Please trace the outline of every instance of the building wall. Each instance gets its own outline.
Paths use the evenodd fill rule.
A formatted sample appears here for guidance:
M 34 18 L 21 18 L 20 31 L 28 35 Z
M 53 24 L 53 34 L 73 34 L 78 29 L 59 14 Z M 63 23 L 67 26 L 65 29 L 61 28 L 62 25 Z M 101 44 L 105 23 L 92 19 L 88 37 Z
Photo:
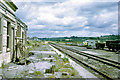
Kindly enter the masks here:
M 2 64 L 2 63 L 6 63 L 10 62 L 13 56 L 13 54 L 15 55 L 16 50 L 15 46 L 20 39 L 21 41 L 22 37 L 23 39 L 24 46 L 26 42 L 25 41 L 27 40 L 25 40 L 27 36 L 24 35 L 28 35 L 24 32 L 27 32 L 27 27 L 22 21 L 17 18 L 16 17 L 14 14 L 15 12 L 8 6 L 10 5 L 8 5 L 3 1 L 5 0 L 1 0 L 0 3 L 4 4 L 5 5 L 7 5 L 4 7 L 8 8 L 9 11 L 5 11 L 7 10 L 5 9 L 2 7 L 1 7 L 2 5 L 0 4 L 0 68 Z

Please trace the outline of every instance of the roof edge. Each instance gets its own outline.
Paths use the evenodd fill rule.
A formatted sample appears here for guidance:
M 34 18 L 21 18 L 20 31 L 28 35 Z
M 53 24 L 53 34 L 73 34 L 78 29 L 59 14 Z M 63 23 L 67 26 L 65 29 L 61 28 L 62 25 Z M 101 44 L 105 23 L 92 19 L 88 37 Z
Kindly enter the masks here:
M 15 11 L 19 8 L 10 0 L 4 0 L 10 7 L 12 9 Z

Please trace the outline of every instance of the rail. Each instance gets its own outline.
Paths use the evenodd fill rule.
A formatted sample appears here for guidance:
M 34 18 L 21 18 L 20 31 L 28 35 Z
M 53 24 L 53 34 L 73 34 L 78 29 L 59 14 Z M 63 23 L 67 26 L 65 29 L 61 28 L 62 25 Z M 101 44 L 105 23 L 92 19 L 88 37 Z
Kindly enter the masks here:
M 101 75 L 107 79 L 112 80 L 114 79 L 110 77 L 110 76 L 103 72 L 94 68 L 86 63 L 78 59 L 72 55 L 69 54 L 65 51 L 63 50 L 67 50 L 77 53 L 79 53 L 80 56 L 80 51 L 72 49 L 72 50 L 62 46 L 62 47 L 56 44 L 54 44 L 50 43 L 50 45 L 54 47 L 60 51 L 64 53 L 73 59 L 81 63 L 87 67 L 88 67 Z M 101 62 L 108 65 L 115 67 L 120 69 L 119 65 L 114 65 L 117 63 L 118 64 L 120 63 L 114 62 L 116 63 L 112 63 L 115 61 L 111 61 L 110 59 L 111 63 L 109 61 L 110 60 L 104 58 L 104 60 L 101 60 L 102 58 L 98 59 L 96 59 L 100 57 L 96 57 L 95 59 L 95 56 L 90 56 L 92 55 L 88 56 L 87 56 L 88 54 L 87 55 L 85 54 L 84 56 L 89 57 L 93 59 Z M 108 60 L 108 61 L 103 61 L 106 60 Z M 81 52 L 83 53 L 85 52 Z M 82 54 L 82 55 L 83 55 L 84 54 Z

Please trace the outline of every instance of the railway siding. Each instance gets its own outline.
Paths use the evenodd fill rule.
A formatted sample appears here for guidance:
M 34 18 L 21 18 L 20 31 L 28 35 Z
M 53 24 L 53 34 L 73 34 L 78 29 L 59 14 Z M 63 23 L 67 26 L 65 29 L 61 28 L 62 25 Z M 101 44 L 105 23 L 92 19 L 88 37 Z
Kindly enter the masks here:
M 91 58 L 95 60 L 100 61 L 109 65 L 120 69 L 120 63 L 115 61 L 104 58 L 94 55 L 83 52 L 80 51 L 75 49 L 65 47 L 61 46 L 59 47 L 61 47 L 74 52 L 87 57 Z
M 76 55 L 77 51 L 71 51 L 70 53 L 70 50 L 65 50 L 66 48 L 65 47 L 63 48 L 62 46 L 61 51 L 62 51 L 68 55 L 72 57 L 74 56 L 74 58 L 78 60 L 85 65 L 93 69 L 95 70 L 93 71 L 95 71 L 102 75 L 107 77 L 108 78 L 117 78 L 118 76 L 118 70 L 120 69 L 117 69 L 120 67 L 118 66 L 117 65 L 118 68 L 116 68 L 116 66 L 115 66 L 113 67 L 114 66 L 110 66 L 112 65 L 107 62 L 109 61 L 99 60 L 97 58 L 97 60 L 88 56 L 86 56 L 83 58 L 82 56 L 84 56 L 84 55 L 80 56 L 82 55 L 78 55 L 77 54 Z M 57 47 L 59 50 L 61 46 L 57 45 L 53 45 L 54 47 L 58 46 Z M 72 52 L 74 53 L 71 53 Z M 86 60 L 85 58 L 86 57 Z
M 91 54 L 104 58 L 114 61 L 119 62 L 118 59 L 120 58 L 118 56 L 120 55 L 115 53 L 117 52 L 112 52 L 108 50 L 104 49 L 106 50 L 93 49 L 87 49 L 86 47 L 72 46 L 64 45 L 60 45 L 62 46 L 75 49 L 80 51 L 83 52 L 88 53 L 86 54 Z
M 79 76 L 80 75 L 84 78 L 98 78 L 96 76 L 91 73 L 87 70 L 85 69 L 77 63 L 71 59 L 69 57 L 70 64 L 79 72 Z M 50 48 L 51 46 L 57 53 L 61 55 L 61 59 L 62 58 L 66 56 L 61 52 L 52 46 L 50 44 Z M 78 55 L 78 54 L 77 53 L 77 55 Z

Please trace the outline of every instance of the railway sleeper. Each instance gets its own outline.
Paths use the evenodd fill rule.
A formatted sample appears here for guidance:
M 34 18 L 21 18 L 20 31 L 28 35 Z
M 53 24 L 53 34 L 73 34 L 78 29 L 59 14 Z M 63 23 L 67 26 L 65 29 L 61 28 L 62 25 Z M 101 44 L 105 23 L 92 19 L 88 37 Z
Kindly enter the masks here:
M 105 78 L 111 80 L 113 80 L 110 76 L 94 68 L 90 66 L 86 63 L 81 61 L 80 60 L 75 58 L 75 56 L 74 58 L 72 54 L 72 56 L 65 51 L 62 50 L 64 49 L 59 49 L 58 47 L 54 46 L 56 48 L 60 51 L 64 53 L 73 59 L 76 60 L 84 65 L 89 68 L 93 70 L 101 75 Z

